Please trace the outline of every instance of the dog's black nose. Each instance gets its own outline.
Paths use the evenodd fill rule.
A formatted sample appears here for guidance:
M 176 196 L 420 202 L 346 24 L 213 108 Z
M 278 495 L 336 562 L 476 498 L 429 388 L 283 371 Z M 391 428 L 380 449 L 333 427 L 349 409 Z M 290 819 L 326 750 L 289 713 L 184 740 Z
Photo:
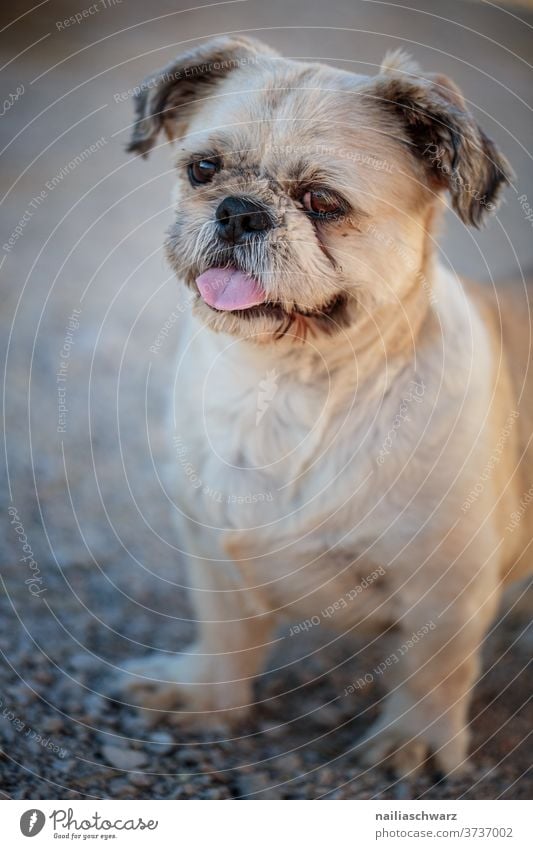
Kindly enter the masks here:
M 244 240 L 251 233 L 264 231 L 274 226 L 269 214 L 259 203 L 237 196 L 228 196 L 218 206 L 215 214 L 218 224 L 219 235 L 225 240 L 234 244 Z

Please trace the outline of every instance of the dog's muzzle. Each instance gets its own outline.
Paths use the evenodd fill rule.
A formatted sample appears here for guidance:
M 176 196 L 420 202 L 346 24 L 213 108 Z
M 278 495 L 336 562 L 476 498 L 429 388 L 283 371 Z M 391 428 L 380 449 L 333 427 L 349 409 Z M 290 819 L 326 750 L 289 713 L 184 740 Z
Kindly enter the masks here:
M 265 232 L 273 227 L 274 223 L 268 212 L 261 204 L 239 196 L 227 196 L 219 205 L 216 210 L 217 229 L 219 237 L 230 244 L 238 244 L 244 242 L 252 235 Z

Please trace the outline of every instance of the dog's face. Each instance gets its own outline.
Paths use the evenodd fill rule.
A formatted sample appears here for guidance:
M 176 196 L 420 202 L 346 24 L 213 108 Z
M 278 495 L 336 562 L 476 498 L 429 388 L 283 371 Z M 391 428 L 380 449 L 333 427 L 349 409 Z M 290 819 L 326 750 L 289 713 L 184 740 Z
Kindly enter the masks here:
M 195 309 L 207 325 L 215 329 L 263 342 L 310 333 L 331 335 L 389 304 L 396 308 L 412 286 L 424 286 L 428 236 L 434 208 L 444 190 L 449 190 L 455 210 L 464 221 L 477 225 L 496 202 L 500 188 L 510 177 L 509 167 L 471 117 L 458 90 L 444 78 L 424 79 L 403 54 L 389 56 L 376 78 L 362 77 L 322 65 L 284 60 L 259 43 L 242 37 L 211 41 L 144 81 L 136 98 L 137 118 L 129 150 L 147 154 L 162 127 L 178 147 L 175 217 L 168 234 L 167 252 L 173 267 L 197 295 Z

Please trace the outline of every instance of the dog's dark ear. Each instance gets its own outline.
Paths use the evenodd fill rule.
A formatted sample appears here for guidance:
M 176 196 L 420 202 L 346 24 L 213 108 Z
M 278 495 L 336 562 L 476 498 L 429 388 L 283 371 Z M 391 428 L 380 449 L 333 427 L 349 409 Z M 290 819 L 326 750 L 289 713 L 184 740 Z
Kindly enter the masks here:
M 175 138 L 183 133 L 192 114 L 203 98 L 213 91 L 219 81 L 236 69 L 260 61 L 261 57 L 278 55 L 274 51 L 256 40 L 242 36 L 215 38 L 180 56 L 164 68 L 145 78 L 135 91 L 134 98 L 136 120 L 127 150 L 145 156 L 153 146 L 160 130 L 164 129 L 169 138 Z
M 386 56 L 379 75 L 373 79 L 369 93 L 386 110 L 400 120 L 413 152 L 424 165 L 432 188 L 449 190 L 453 207 L 463 222 L 479 227 L 487 213 L 495 210 L 501 189 L 514 177 L 509 163 L 479 126 L 467 108 L 460 90 L 447 77 L 439 75 L 423 76 L 417 66 L 400 50 Z

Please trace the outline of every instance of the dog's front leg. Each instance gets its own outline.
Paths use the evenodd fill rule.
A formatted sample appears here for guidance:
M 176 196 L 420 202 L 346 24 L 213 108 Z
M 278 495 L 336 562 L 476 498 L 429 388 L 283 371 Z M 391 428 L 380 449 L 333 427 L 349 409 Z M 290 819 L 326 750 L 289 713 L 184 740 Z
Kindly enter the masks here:
M 184 651 L 153 654 L 129 663 L 122 677 L 121 684 L 144 710 L 147 721 L 152 724 L 164 720 L 195 727 L 227 727 L 243 720 L 253 705 L 253 681 L 262 669 L 269 649 L 274 620 L 257 591 L 244 587 L 240 567 L 229 561 L 215 562 L 196 558 L 189 569 L 192 600 L 198 632 L 196 642 Z
M 466 769 L 469 739 L 468 710 L 480 665 L 480 649 L 486 632 L 494 615 L 499 594 L 496 580 L 480 581 L 482 591 L 459 592 L 454 600 L 439 598 L 415 606 L 402 617 L 400 630 L 391 644 L 391 651 L 385 663 L 389 694 L 386 698 L 382 714 L 356 748 L 361 764 L 371 767 L 389 759 L 400 775 L 415 773 L 429 756 L 433 756 L 435 766 L 445 774 L 457 773 Z

